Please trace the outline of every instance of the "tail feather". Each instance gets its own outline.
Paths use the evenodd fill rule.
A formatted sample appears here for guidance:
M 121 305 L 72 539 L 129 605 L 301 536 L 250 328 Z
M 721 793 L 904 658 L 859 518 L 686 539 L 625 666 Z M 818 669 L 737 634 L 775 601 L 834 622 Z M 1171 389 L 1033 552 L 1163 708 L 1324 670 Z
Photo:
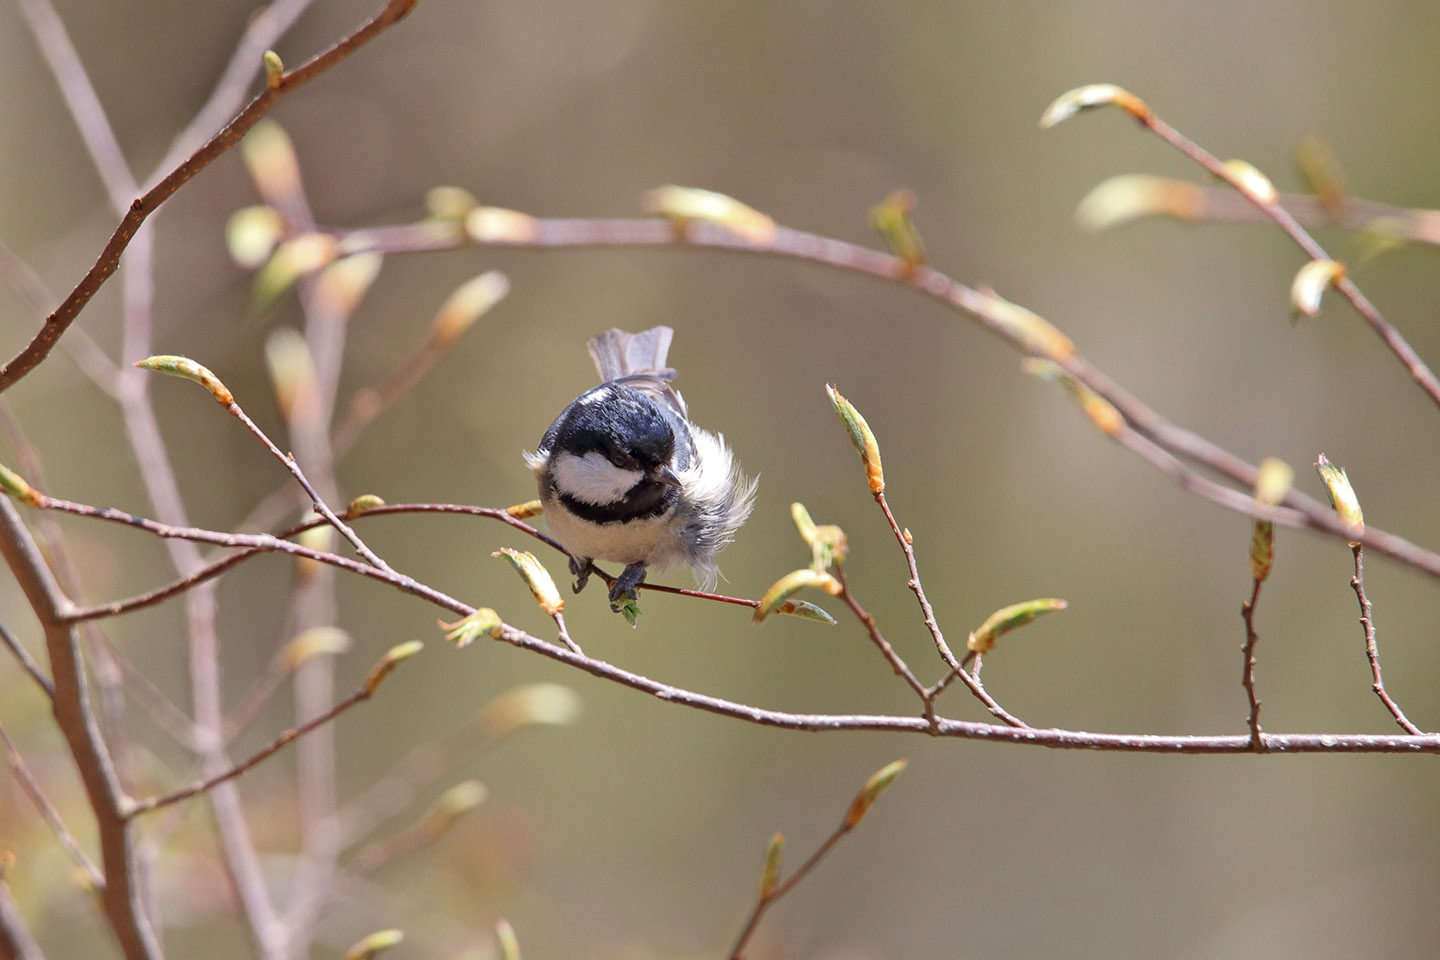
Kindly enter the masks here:
M 602 380 L 607 381 L 630 375 L 655 375 L 662 379 L 673 377 L 674 371 L 666 367 L 666 361 L 674 330 L 667 326 L 657 326 L 638 333 L 631 333 L 615 328 L 605 331 L 589 341 L 587 346 Z

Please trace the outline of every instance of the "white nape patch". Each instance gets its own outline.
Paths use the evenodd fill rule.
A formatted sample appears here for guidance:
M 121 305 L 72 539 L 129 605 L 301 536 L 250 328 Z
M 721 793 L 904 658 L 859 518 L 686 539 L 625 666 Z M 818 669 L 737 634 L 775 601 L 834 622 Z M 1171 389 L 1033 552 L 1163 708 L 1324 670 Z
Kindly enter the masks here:
M 608 386 L 602 386 L 595 388 L 578 398 L 577 402 L 583 406 L 587 406 L 603 402 L 611 398 L 612 392 Z
M 551 457 L 551 470 L 557 490 L 585 503 L 602 506 L 619 502 L 637 484 L 643 479 L 644 474 L 638 469 L 630 470 L 614 466 L 600 451 L 591 451 L 582 456 L 560 451 Z

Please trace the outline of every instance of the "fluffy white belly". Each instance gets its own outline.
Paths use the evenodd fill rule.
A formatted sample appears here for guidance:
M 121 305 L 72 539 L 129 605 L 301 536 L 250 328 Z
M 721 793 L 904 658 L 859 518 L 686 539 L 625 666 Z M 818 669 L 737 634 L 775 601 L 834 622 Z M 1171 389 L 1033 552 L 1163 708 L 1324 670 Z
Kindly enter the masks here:
M 599 525 L 577 518 L 557 505 L 548 505 L 544 515 L 550 531 L 573 556 L 624 563 L 643 563 L 657 571 L 684 560 L 684 555 L 673 528 L 674 510 L 662 516 L 622 523 Z

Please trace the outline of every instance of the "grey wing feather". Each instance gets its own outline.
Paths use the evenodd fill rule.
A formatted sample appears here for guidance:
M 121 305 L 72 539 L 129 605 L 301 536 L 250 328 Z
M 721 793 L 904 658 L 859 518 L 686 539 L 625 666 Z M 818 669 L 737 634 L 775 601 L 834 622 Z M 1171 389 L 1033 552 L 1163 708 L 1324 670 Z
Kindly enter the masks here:
M 632 333 L 615 328 L 607 330 L 588 341 L 587 347 L 603 382 L 622 380 L 627 386 L 666 402 L 684 418 L 687 414 L 685 403 L 668 381 L 675 377 L 677 371 L 665 365 L 674 332 L 672 328 L 662 325 L 637 333 Z

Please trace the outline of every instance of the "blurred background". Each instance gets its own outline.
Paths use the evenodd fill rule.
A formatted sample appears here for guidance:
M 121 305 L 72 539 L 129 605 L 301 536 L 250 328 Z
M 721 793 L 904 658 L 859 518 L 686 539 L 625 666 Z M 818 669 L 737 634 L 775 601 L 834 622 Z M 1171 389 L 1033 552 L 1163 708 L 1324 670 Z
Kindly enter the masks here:
M 487 203 L 545 216 L 631 216 L 643 190 L 672 182 L 728 192 L 791 226 L 872 245 L 866 211 L 894 188 L 913 188 L 932 265 L 971 285 L 986 283 L 1058 324 L 1090 360 L 1165 415 L 1251 460 L 1281 456 L 1315 497 L 1318 452 L 1347 467 L 1372 525 L 1440 545 L 1440 416 L 1359 318 L 1337 300 L 1316 321 L 1287 322 L 1288 285 L 1303 255 L 1274 228 L 1153 221 L 1094 236 L 1075 227 L 1075 203 L 1107 175 L 1139 171 L 1202 180 L 1184 159 L 1114 110 L 1038 131 L 1044 105 L 1079 83 L 1119 82 L 1217 156 L 1245 158 L 1294 191 L 1296 140 L 1317 133 L 1333 146 L 1358 197 L 1437 207 L 1440 7 L 1406 3 L 695 3 L 424 0 L 406 22 L 272 111 L 294 142 L 318 222 L 345 228 L 417 220 L 430 187 L 456 184 Z M 421 601 L 342 579 L 338 620 L 355 645 L 335 666 L 341 694 L 392 644 L 419 637 L 427 650 L 336 726 L 341 796 L 355 795 L 416 746 L 463 727 L 487 701 L 519 683 L 569 684 L 584 703 L 577 725 L 524 732 L 464 761 L 392 822 L 403 827 L 451 781 L 478 777 L 490 799 L 435 846 L 373 875 L 322 926 L 320 957 L 383 925 L 408 931 L 397 957 L 484 956 L 494 918 L 509 918 L 528 957 L 723 956 L 749 909 L 767 837 L 783 830 L 795 865 L 827 835 L 866 776 L 897 756 L 911 765 L 864 822 L 761 926 L 752 957 L 1412 957 L 1433 953 L 1440 922 L 1431 905 L 1440 873 L 1434 757 L 1159 757 L 1058 752 L 918 737 L 780 732 L 678 708 L 498 644 L 450 649 Z M 990 692 L 1030 724 L 1116 732 L 1244 733 L 1240 604 L 1249 594 L 1249 521 L 1194 498 L 1098 434 L 1058 389 L 1020 373 L 1016 351 L 965 319 L 900 288 L 797 263 L 679 250 L 469 251 L 390 257 L 352 322 L 340 397 L 375 383 L 416 343 L 453 287 L 487 268 L 507 273 L 512 294 L 367 432 L 338 468 L 343 494 L 505 506 L 535 495 L 520 454 L 594 377 L 583 341 L 606 327 L 675 326 L 672 359 L 696 420 L 725 433 L 748 471 L 762 476 L 755 515 L 722 558 L 727 591 L 752 597 L 807 558 L 788 518 L 793 500 L 849 532 L 851 584 L 922 679 L 940 676 L 898 553 L 822 389 L 834 381 L 879 435 L 897 519 L 912 530 L 927 589 L 953 645 L 996 607 L 1037 596 L 1066 597 L 1071 608 L 1005 639 L 983 673 Z M 585 651 L 656 679 L 765 707 L 798 711 L 914 713 L 915 703 L 853 623 L 749 622 L 743 611 L 648 595 L 639 629 L 625 627 L 594 586 L 566 609 Z M 233 152 L 199 175 L 158 214 L 156 349 L 206 362 L 284 447 L 263 360 L 267 334 L 302 321 L 293 298 L 264 313 L 249 308 L 251 276 L 225 254 L 226 218 L 258 198 Z M 1392 732 L 1395 726 L 1372 693 L 1344 544 L 1283 529 L 1257 619 L 1262 723 L 1272 732 Z M 0 237 L 61 294 L 89 267 L 115 222 L 68 113 L 15 7 L 0 2 Z M 148 172 L 207 95 L 253 5 L 217 0 L 178 16 L 170 3 L 56 0 L 134 168 Z M 149 513 L 115 406 L 59 351 L 4 397 L 40 453 L 53 495 Z M 364 534 L 395 567 L 548 637 L 552 628 L 493 549 L 531 546 L 503 526 L 445 518 L 378 519 Z M 276 462 L 191 386 L 152 383 L 193 520 L 227 529 L 284 479 Z M 1422 728 L 1440 728 L 1437 584 L 1375 556 L 1367 576 L 1390 691 Z M 106 934 L 23 795 L 0 780 L 0 843 L 24 855 L 13 884 L 51 957 L 99 955 Z M 160 872 L 174 884 L 166 937 L 174 955 L 249 956 L 239 925 L 191 900 L 224 899 L 204 804 L 194 803 Z M 282 643 L 290 563 L 261 557 L 224 581 L 219 595 L 227 705 L 232 707 Z M 1435 250 L 1405 247 L 1358 265 L 1352 275 L 1423 356 L 1440 362 Z M 129 530 L 65 522 L 90 601 L 128 595 L 170 577 L 162 546 Z M 0 661 L 0 720 L 19 740 L 79 832 L 89 835 L 81 800 L 41 701 L 9 658 Z M 106 624 L 112 640 L 173 699 L 188 704 L 182 616 L 172 604 Z M 261 850 L 282 878 L 294 849 L 292 752 L 241 781 Z M 372 2 L 320 0 L 277 47 L 293 66 L 371 14 Z M 119 286 L 110 283 L 79 321 L 112 354 L 119 348 Z M 8 357 L 31 337 L 38 318 L 0 286 L 0 351 Z M 185 756 L 134 710 L 161 787 L 182 780 Z M 0 577 L 0 619 L 36 650 L 40 637 L 13 582 Z M 241 743 L 253 749 L 291 722 L 284 696 Z M 1362 246 L 1353 235 L 1319 232 L 1331 253 L 1354 261 Z M 941 701 L 952 716 L 985 718 L 958 688 Z

